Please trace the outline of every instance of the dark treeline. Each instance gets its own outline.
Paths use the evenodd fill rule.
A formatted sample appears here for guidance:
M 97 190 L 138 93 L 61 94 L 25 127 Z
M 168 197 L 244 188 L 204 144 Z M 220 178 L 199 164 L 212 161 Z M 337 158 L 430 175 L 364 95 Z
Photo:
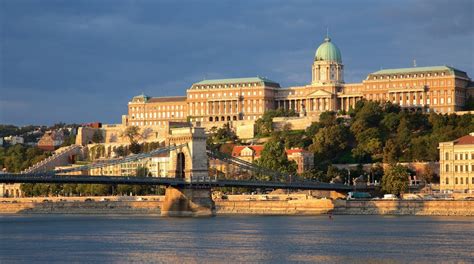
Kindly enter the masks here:
M 138 185 L 125 185 L 121 184 L 117 185 L 103 184 L 22 184 L 21 189 L 25 196 L 29 197 L 40 196 L 95 196 L 118 195 L 163 195 L 165 190 L 161 187 Z

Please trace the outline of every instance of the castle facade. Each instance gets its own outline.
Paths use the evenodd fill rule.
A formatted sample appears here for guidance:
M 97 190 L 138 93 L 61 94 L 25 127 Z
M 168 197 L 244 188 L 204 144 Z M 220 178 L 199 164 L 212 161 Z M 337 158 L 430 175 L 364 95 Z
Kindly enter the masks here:
M 261 77 L 204 80 L 193 84 L 186 91 L 186 96 L 166 97 L 151 97 L 143 94 L 132 98 L 128 105 L 128 114 L 122 117 L 123 125 L 168 127 L 170 122 L 191 122 L 204 127 L 220 126 L 226 123 L 234 124 L 254 122 L 270 109 L 293 109 L 310 124 L 312 120 L 316 120 L 323 111 L 347 111 L 355 106 L 356 102 L 362 99 L 377 101 L 390 101 L 404 108 L 420 108 L 428 112 L 450 113 L 462 110 L 469 96 L 474 96 L 474 84 L 465 72 L 449 66 L 418 67 L 380 70 L 369 74 L 361 83 L 352 83 L 348 84 L 344 82 L 344 67 L 340 50 L 328 36 L 316 50 L 313 62 L 311 83 L 303 86 L 283 87 L 277 82 Z

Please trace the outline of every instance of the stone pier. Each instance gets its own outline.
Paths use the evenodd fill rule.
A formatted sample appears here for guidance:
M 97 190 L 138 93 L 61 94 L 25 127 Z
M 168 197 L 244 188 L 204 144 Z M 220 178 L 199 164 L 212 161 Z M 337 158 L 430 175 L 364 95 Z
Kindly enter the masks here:
M 184 189 L 171 187 L 168 187 L 165 194 L 165 198 L 162 204 L 161 213 L 162 216 L 182 217 L 207 217 L 215 215 L 215 209 L 214 202 L 211 196 L 211 191 L 209 188 L 197 189 Z
M 170 130 L 167 144 L 176 146 L 184 144 L 186 145 L 170 152 L 169 176 L 191 182 L 202 183 L 209 179 L 208 164 L 208 159 L 206 153 L 206 141 L 207 137 L 203 128 L 175 128 Z M 215 214 L 214 203 L 211 196 L 211 189 L 205 186 L 196 185 L 191 188 L 175 187 L 167 187 L 164 200 L 161 211 L 161 216 L 181 216 L 185 217 L 190 216 L 212 216 Z

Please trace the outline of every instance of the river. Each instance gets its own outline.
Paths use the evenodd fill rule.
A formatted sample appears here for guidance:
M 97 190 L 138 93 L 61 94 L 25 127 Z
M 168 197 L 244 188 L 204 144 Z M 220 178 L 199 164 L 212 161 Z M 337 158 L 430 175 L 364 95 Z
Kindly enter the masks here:
M 62 262 L 111 263 L 133 262 L 140 263 L 154 262 L 163 263 L 205 263 L 254 262 L 277 263 L 299 262 L 342 263 L 395 263 L 418 262 L 422 263 L 443 262 L 474 263 L 474 217 L 355 216 L 305 216 L 221 216 L 210 218 L 165 218 L 156 216 L 99 216 L 77 215 L 2 215 L 0 219 L 0 263 Z

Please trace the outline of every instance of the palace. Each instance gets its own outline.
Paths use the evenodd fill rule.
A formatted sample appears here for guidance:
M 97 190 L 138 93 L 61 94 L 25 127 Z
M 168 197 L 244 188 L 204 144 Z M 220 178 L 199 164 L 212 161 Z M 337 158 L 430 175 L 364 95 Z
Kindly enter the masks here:
M 158 127 L 169 126 L 169 122 L 192 122 L 197 126 L 209 128 L 227 123 L 234 127 L 252 124 L 266 112 L 271 109 L 294 109 L 299 115 L 300 121 L 308 126 L 319 117 L 320 113 L 326 111 L 346 111 L 355 106 L 356 102 L 362 99 L 378 101 L 390 101 L 405 108 L 419 108 L 429 112 L 450 113 L 462 110 L 468 97 L 474 95 L 474 84 L 465 72 L 449 66 L 418 67 L 380 70 L 369 74 L 361 83 L 345 84 L 344 79 L 344 69 L 341 52 L 328 36 L 316 50 L 312 67 L 312 79 L 309 85 L 282 88 L 277 82 L 261 77 L 204 80 L 193 84 L 186 92 L 186 96 L 166 97 L 150 97 L 143 94 L 135 97 L 128 103 L 128 115 L 123 116 L 122 125 Z

